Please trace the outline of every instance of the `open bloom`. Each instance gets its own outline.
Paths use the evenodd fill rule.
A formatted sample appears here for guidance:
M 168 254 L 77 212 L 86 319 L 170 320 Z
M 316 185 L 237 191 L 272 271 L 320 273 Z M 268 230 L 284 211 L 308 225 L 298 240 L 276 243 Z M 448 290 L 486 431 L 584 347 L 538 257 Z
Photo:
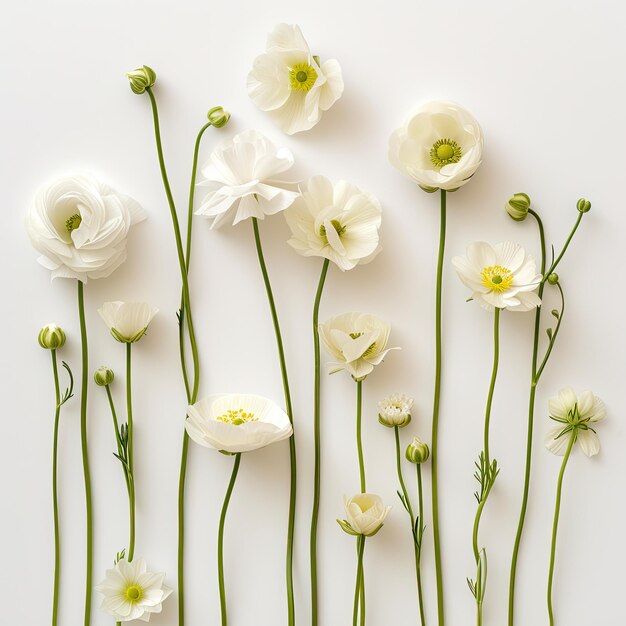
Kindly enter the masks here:
M 269 112 L 283 131 L 290 135 L 302 131 L 308 130 L 317 124 L 323 112 L 327 110 L 341 97 L 344 87 L 341 69 L 337 60 L 328 60 L 322 63 L 318 57 L 312 54 L 299 26 L 279 23 L 268 36 L 266 52 L 256 58 L 247 80 L 248 93 L 253 102 L 262 110 Z
M 590 457 L 596 455 L 600 449 L 600 443 L 593 426 L 606 418 L 606 407 L 603 401 L 590 391 L 583 391 L 578 397 L 572 388 L 566 387 L 559 392 L 558 397 L 549 400 L 549 415 L 551 419 L 557 422 L 556 426 L 550 428 L 545 437 L 545 446 L 553 453 L 561 456 L 565 454 L 571 436 L 574 436 L 585 454 Z
M 139 340 L 145 333 L 153 317 L 158 313 L 158 309 L 144 302 L 127 302 L 115 301 L 113 302 L 105 302 L 98 312 L 116 340 L 125 343 L 133 343 Z
M 302 194 L 284 214 L 292 233 L 289 243 L 294 249 L 304 256 L 317 256 L 326 258 L 333 262 L 342 270 L 350 270 L 358 264 L 370 262 L 380 250 L 378 231 L 381 223 L 381 208 L 377 199 L 372 195 L 345 181 L 339 181 L 334 185 L 324 176 L 315 176 L 309 180 Z
M 379 411 L 378 419 L 381 424 L 390 427 L 403 427 L 409 424 L 411 420 L 411 410 L 414 402 L 413 398 L 408 397 L 404 394 L 393 394 L 386 397 L 378 403 Z
M 164 585 L 165 573 L 153 573 L 148 571 L 144 559 L 138 558 L 129 563 L 126 559 L 122 559 L 111 569 L 107 570 L 105 579 L 94 588 L 104 596 L 101 607 L 106 612 L 113 617 L 115 621 L 124 622 L 136 620 L 149 621 L 151 614 L 162 612 L 162 602 L 171 594 L 172 590 Z
M 430 192 L 440 189 L 453 191 L 467 183 L 482 162 L 483 136 L 479 124 L 469 112 L 457 104 L 445 101 L 433 101 L 422 106 L 411 116 L 403 127 L 395 131 L 391 136 L 389 144 L 389 159 L 392 164 L 426 191 Z
M 293 434 L 292 426 L 286 413 L 270 400 L 261 396 L 250 394 L 221 394 L 209 396 L 188 407 L 188 418 L 186 422 L 186 429 L 191 439 L 200 445 L 231 453 L 248 452 L 288 438 Z
M 369 537 L 374 535 L 381 529 L 388 514 L 392 506 L 384 506 L 382 499 L 378 495 L 365 493 L 361 493 L 349 498 L 344 496 L 344 503 L 346 516 L 346 520 L 337 520 L 344 531 L 352 535 L 363 535 Z
M 373 371 L 374 367 L 382 362 L 388 351 L 400 348 L 386 348 L 391 328 L 390 324 L 372 315 L 360 313 L 346 313 L 330 319 L 319 326 L 319 333 L 326 349 L 335 360 L 329 365 L 334 366 L 330 373 L 334 373 L 344 369 L 353 376 L 356 381 L 362 380 Z
M 452 262 L 461 280 L 472 292 L 472 299 L 478 302 L 484 309 L 491 310 L 495 307 L 515 311 L 528 311 L 540 305 L 541 300 L 535 291 L 541 282 L 542 276 L 538 274 L 535 262 L 532 256 L 528 255 L 522 247 L 512 242 L 504 242 L 492 246 L 485 242 L 476 242 L 468 245 L 466 257 L 453 257 Z
M 90 175 L 74 174 L 57 180 L 38 192 L 27 214 L 26 227 L 33 246 L 41 255 L 37 261 L 51 271 L 53 279 L 58 277 L 73 278 L 86 282 L 90 278 L 94 279 L 108 277 L 126 258 L 126 240 L 130 226 L 146 218 L 145 213 L 138 203 L 129 197 L 116 192 Z
M 212 153 L 208 162 L 201 171 L 205 179 L 198 184 L 210 190 L 195 213 L 212 219 L 211 228 L 219 227 L 227 218 L 233 217 L 233 225 L 252 216 L 263 220 L 266 215 L 272 215 L 286 209 L 299 195 L 297 191 L 290 190 L 294 185 L 274 178 L 292 167 L 294 161 L 292 153 L 287 148 L 277 149 L 271 141 L 258 131 L 250 130 L 238 134 L 234 138 L 219 145 Z

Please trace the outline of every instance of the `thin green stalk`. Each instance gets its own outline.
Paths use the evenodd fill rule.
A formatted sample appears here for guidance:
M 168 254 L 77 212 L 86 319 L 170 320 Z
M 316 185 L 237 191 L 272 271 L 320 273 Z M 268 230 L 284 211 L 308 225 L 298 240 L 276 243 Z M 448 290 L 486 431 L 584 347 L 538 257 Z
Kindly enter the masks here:
M 132 407 L 131 360 L 131 343 L 126 343 L 126 394 L 127 410 L 128 432 L 128 449 L 129 483 L 129 547 L 127 556 L 128 562 L 132 562 L 134 555 L 135 544 L 136 508 L 135 502 L 134 469 L 134 431 Z
M 417 478 L 418 498 L 418 512 L 417 512 L 420 528 L 416 530 L 419 534 L 420 543 L 416 568 L 419 606 L 421 625 L 425 626 L 424 599 L 421 574 L 421 543 L 423 535 L 424 524 L 423 523 L 423 492 L 422 483 L 421 464 L 417 462 L 416 467 Z
M 559 255 L 553 262 L 548 271 L 543 275 L 542 283 L 546 283 L 545 282 L 550 274 L 554 273 L 557 267 L 564 255 L 569 245 L 581 222 L 584 213 L 579 212 L 577 219 Z
M 554 626 L 554 619 L 552 601 L 552 591 L 554 572 L 556 545 L 561 501 L 563 477 L 573 446 L 576 440 L 576 428 L 571 433 L 567 449 L 562 463 L 558 479 L 552 537 L 550 561 L 547 591 L 547 601 L 549 620 L 550 626 Z
M 446 228 L 446 191 L 442 189 L 440 193 L 440 234 L 436 283 L 435 344 L 436 359 L 431 444 L 431 466 L 433 533 L 437 594 L 437 603 L 438 625 L 444 626 L 444 598 L 439 521 L 438 498 L 438 430 L 441 386 L 442 348 L 442 286 Z
M 236 453 L 233 468 L 229 484 L 227 489 L 220 516 L 218 534 L 218 575 L 221 613 L 221 622 L 222 626 L 227 626 L 227 613 L 224 572 L 223 544 L 225 523 L 227 511 L 237 476 L 241 459 L 241 453 Z
M 273 323 L 279 359 L 286 408 L 286 412 L 293 426 L 294 421 L 289 383 L 281 331 L 270 280 L 265 261 L 261 242 L 257 218 L 252 217 L 252 222 L 255 242 L 259 263 L 265 286 Z M 289 438 L 290 454 L 290 497 L 288 523 L 288 531 L 286 557 L 286 578 L 288 613 L 288 624 L 291 626 L 295 625 L 295 612 L 293 578 L 293 558 L 295 522 L 297 477 L 295 433 Z
M 55 393 L 55 409 L 53 443 L 52 479 L 53 513 L 54 535 L 54 572 L 53 595 L 52 626 L 56 626 L 58 622 L 58 613 L 60 570 L 60 543 L 59 520 L 58 495 L 57 483 L 58 463 L 58 438 L 61 401 L 56 350 L 52 348 L 51 354 Z
M 312 626 L 318 626 L 318 596 L 317 573 L 317 531 L 320 505 L 321 483 L 321 422 L 320 418 L 321 392 L 321 361 L 319 331 L 319 311 L 322 293 L 330 261 L 326 258 L 323 263 L 313 308 L 313 330 L 315 370 L 314 385 L 314 490 L 310 537 L 310 562 L 312 609 Z
M 119 423 L 110 386 L 111 385 L 105 385 L 105 389 L 107 394 L 115 431 L 117 448 L 119 457 L 123 459 L 124 451 L 122 445 Z M 125 468 L 124 471 L 124 475 L 128 493 L 130 494 L 130 485 L 129 476 Z
M 358 620 L 361 592 L 363 588 L 362 579 L 363 581 L 363 556 L 365 544 L 365 536 L 362 535 L 357 538 L 358 549 L 357 570 L 354 599 L 353 618 L 353 626 L 357 626 Z M 365 616 L 364 605 L 361 605 L 361 623 L 364 623 Z
M 362 379 L 356 382 L 357 387 L 356 404 L 356 438 L 358 459 L 359 465 L 360 485 L 361 493 L 366 493 L 366 482 L 364 460 L 361 431 L 362 419 Z

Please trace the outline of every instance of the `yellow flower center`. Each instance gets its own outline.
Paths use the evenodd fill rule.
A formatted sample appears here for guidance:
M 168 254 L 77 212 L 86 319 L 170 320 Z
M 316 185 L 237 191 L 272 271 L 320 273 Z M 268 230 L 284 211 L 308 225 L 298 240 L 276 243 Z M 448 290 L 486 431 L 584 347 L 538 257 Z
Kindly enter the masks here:
M 127 599 L 132 602 L 138 602 L 142 598 L 143 594 L 143 588 L 138 585 L 134 584 L 127 587 L 125 591 L 125 595 Z
M 459 162 L 462 155 L 462 151 L 459 145 L 454 140 L 446 138 L 443 138 L 436 141 L 430 149 L 430 159 L 434 166 L 439 169 L 446 165 Z
M 254 413 L 247 413 L 241 408 L 234 410 L 235 409 L 230 409 L 225 413 L 221 415 L 216 418 L 217 420 L 222 422 L 227 423 L 234 425 L 242 425 L 242 424 L 254 421 L 258 421 L 258 417 L 255 417 Z
M 307 92 L 313 87 L 317 79 L 318 75 L 313 66 L 307 63 L 297 63 L 290 69 L 289 76 L 291 90 Z
M 365 358 L 371 355 L 374 351 L 376 347 L 376 342 L 373 342 L 362 355 L 361 358 Z M 353 332 L 348 335 L 354 340 L 358 339 L 360 337 L 365 333 L 361 332 Z
M 346 231 L 346 227 L 341 224 L 338 220 L 334 219 L 330 221 L 330 222 L 336 232 L 340 236 Z M 327 240 L 327 230 L 325 225 L 321 225 L 319 233 L 321 237 Z
M 506 291 L 511 287 L 514 277 L 509 269 L 498 265 L 483 268 L 481 274 L 482 280 L 482 284 L 489 289 L 500 293 Z
M 76 213 L 66 220 L 65 224 L 66 230 L 70 233 L 79 227 L 82 221 L 80 214 Z

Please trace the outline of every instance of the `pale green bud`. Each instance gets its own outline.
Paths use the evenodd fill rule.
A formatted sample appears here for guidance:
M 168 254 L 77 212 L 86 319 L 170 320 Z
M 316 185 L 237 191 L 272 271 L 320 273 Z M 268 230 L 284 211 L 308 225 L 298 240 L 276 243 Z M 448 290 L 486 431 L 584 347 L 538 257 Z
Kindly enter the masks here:
M 231 116 L 230 112 L 226 111 L 220 106 L 212 107 L 208 112 L 207 117 L 209 121 L 214 127 L 219 128 L 225 126 L 228 122 Z
M 138 68 L 127 73 L 127 75 L 131 89 L 134 93 L 139 95 L 145 92 L 146 88 L 151 87 L 156 83 L 156 73 L 148 66 L 144 65 L 140 68 Z
M 416 437 L 415 437 L 409 445 L 406 450 L 405 456 L 410 463 L 420 464 L 426 461 L 429 457 L 429 447 L 423 442 Z
M 63 330 L 55 324 L 48 324 L 40 330 L 38 337 L 38 342 L 42 348 L 50 350 L 55 350 L 62 347 L 66 341 L 66 336 Z
M 584 198 L 580 198 L 577 203 L 577 210 L 582 213 L 585 213 L 589 211 L 591 207 L 591 203 L 585 199 Z
M 505 209 L 511 218 L 517 221 L 522 221 L 526 219 L 531 205 L 531 201 L 528 195 L 524 193 L 517 193 L 505 204 Z
M 558 274 L 554 273 L 551 273 L 548 277 L 548 283 L 551 285 L 555 285 L 559 282 L 559 278 Z
M 106 366 L 101 366 L 95 371 L 94 376 L 94 380 L 97 385 L 102 386 L 108 386 L 113 382 L 114 378 L 114 373 L 112 369 Z

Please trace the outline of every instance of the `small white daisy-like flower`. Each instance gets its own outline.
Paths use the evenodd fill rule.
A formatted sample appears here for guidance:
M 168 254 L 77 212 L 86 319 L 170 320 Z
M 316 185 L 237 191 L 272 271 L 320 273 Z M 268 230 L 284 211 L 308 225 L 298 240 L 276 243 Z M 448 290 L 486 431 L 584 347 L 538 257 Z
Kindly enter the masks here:
M 409 424 L 411 420 L 411 410 L 414 402 L 413 398 L 408 397 L 404 394 L 399 394 L 395 393 L 386 397 L 378 403 L 379 411 L 378 419 L 381 424 L 391 428 L 396 426 L 401 428 Z

